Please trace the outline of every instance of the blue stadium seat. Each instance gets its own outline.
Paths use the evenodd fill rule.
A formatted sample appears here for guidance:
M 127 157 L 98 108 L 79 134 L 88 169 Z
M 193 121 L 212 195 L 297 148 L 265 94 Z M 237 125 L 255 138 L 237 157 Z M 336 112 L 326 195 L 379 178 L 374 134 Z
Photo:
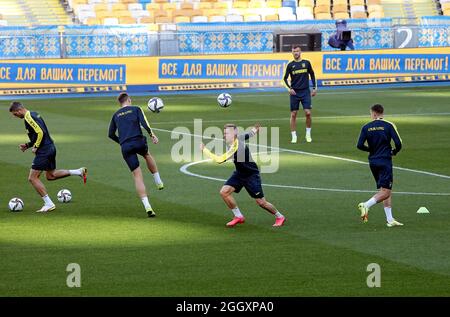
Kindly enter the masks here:
M 296 7 L 297 7 L 296 1 L 290 0 L 286 0 L 282 2 L 282 7 L 289 7 L 293 8 L 294 13 L 296 11 Z

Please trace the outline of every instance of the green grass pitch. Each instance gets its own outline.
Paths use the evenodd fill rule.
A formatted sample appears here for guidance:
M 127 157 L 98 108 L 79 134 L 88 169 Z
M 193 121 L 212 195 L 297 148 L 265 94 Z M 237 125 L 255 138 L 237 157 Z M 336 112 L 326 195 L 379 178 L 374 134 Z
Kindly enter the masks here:
M 216 93 L 162 96 L 166 108 L 159 114 L 146 113 L 160 140 L 159 145 L 150 145 L 166 187 L 163 191 L 157 191 L 149 172 L 144 175 L 151 202 L 157 214 L 156 218 L 148 219 L 135 192 L 131 175 L 122 159 L 119 147 L 106 137 L 109 121 L 117 106 L 114 97 L 68 99 L 24 100 L 25 105 L 43 116 L 57 146 L 57 167 L 66 169 L 87 166 L 89 171 L 88 185 L 73 177 L 53 182 L 44 181 L 54 202 L 58 189 L 69 188 L 74 198 L 69 204 L 58 203 L 55 212 L 43 215 L 33 212 L 41 207 L 42 201 L 26 181 L 33 154 L 20 152 L 17 145 L 27 139 L 23 122 L 8 114 L 9 101 L 0 101 L 0 295 L 5 296 L 450 296 L 450 196 L 427 195 L 422 193 L 450 193 L 450 172 L 450 92 L 448 87 L 432 88 L 321 91 L 313 100 L 313 143 L 307 144 L 303 141 L 304 119 L 300 115 L 298 124 L 301 143 L 290 144 L 288 95 L 280 92 L 234 93 L 231 107 L 224 109 L 217 106 Z M 224 227 L 232 215 L 219 196 L 220 181 L 190 176 L 179 172 L 183 164 L 171 161 L 171 148 L 177 141 L 167 132 L 182 125 L 193 131 L 193 118 L 204 119 L 203 128 L 234 122 L 246 129 L 254 122 L 280 129 L 280 166 L 277 173 L 262 175 L 266 195 L 288 218 L 285 227 L 272 228 L 274 218 L 255 204 L 245 191 L 235 196 L 247 219 L 244 225 L 231 229 Z M 405 147 L 394 160 L 394 165 L 412 170 L 394 170 L 394 191 L 407 193 L 393 195 L 393 216 L 406 225 L 400 228 L 386 228 L 383 206 L 372 207 L 368 224 L 361 223 L 356 206 L 358 202 L 367 200 L 371 194 L 353 190 L 374 190 L 374 184 L 368 165 L 299 153 L 301 151 L 367 162 L 367 155 L 355 148 L 361 125 L 369 121 L 369 106 L 376 102 L 385 105 L 387 119 L 396 123 Z M 232 164 L 218 165 L 203 163 L 189 167 L 191 173 L 222 179 L 232 173 Z M 66 265 L 77 262 L 81 267 L 81 288 L 67 288 Z M 375 262 L 381 266 L 381 288 L 369 288 L 366 283 L 367 265 Z M 24 200 L 25 208 L 21 213 L 8 212 L 7 201 L 16 196 Z M 148 97 L 133 97 L 133 104 L 145 106 Z M 428 207 L 430 214 L 416 214 L 420 206 Z M 322 191 L 317 188 L 345 189 L 349 192 Z M 439 175 L 422 174 L 416 171 L 425 171 Z

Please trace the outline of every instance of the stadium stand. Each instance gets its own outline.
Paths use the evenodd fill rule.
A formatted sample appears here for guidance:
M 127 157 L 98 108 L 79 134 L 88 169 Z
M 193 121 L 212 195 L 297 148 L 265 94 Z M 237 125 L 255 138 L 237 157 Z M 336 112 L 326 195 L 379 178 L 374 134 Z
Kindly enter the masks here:
M 3 17 L 0 21 L 0 25 L 19 26 L 44 25 L 64 25 L 73 24 L 72 19 L 69 14 L 65 11 L 63 6 L 59 0 L 39 0 L 41 1 L 27 0 L 18 1 L 16 0 L 2 0 L 0 4 L 0 15 Z
M 440 14 L 450 16 L 450 0 L 227 0 L 223 1 L 209 0 L 62 0 L 44 0 L 40 1 L 30 0 L 2 0 L 0 4 L 0 25 L 65 25 L 72 24 L 72 18 L 64 9 L 62 3 L 67 3 L 68 11 L 74 14 L 76 23 L 90 25 L 145 24 L 154 29 L 161 29 L 158 24 L 196 23 L 213 22 L 241 22 L 322 20 L 381 18 L 387 17 L 404 18 L 416 18 L 424 16 L 434 16 Z

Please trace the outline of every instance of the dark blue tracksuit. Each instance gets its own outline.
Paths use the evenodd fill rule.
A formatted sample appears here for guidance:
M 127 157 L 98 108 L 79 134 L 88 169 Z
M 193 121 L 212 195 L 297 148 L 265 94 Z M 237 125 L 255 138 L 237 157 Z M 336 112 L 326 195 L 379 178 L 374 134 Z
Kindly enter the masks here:
M 111 120 L 109 128 L 109 138 L 120 144 L 123 157 L 131 171 L 134 171 L 139 165 L 139 161 L 137 155 L 145 156 L 148 152 L 147 140 L 142 133 L 141 126 L 146 129 L 151 137 L 153 134 L 143 111 L 141 108 L 134 106 L 125 106 L 116 111 Z M 118 137 L 116 134 L 116 129 L 118 132 Z
M 309 85 L 309 78 L 310 76 L 313 84 L 313 89 L 317 89 L 317 83 L 314 72 L 312 68 L 311 63 L 307 60 L 301 60 L 298 61 L 294 60 L 287 64 L 284 75 L 283 80 L 285 86 L 289 89 L 294 89 L 297 95 L 290 95 L 290 107 L 291 111 L 299 110 L 299 105 L 301 101 L 303 109 L 312 109 L 310 86 Z M 290 75 L 291 82 L 289 85 L 288 81 Z
M 56 170 L 56 149 L 47 127 L 42 117 L 36 112 L 27 111 L 24 117 L 25 125 L 30 142 L 27 143 L 28 149 L 33 147 L 37 149 L 31 168 L 34 170 L 45 171 Z
M 370 168 L 377 184 L 377 188 L 381 188 L 392 189 L 393 177 L 392 156 L 397 154 L 402 149 L 402 141 L 394 124 L 381 118 L 368 123 L 362 127 L 357 146 L 358 149 L 369 152 L 369 157 L 368 157 Z M 393 150 L 391 146 L 391 140 L 393 140 L 395 145 Z M 366 140 L 368 145 L 365 145 Z

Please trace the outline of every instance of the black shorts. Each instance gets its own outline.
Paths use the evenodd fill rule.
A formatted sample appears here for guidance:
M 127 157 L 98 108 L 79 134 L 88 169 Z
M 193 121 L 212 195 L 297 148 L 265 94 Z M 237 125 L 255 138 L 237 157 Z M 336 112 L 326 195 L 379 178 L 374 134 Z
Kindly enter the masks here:
M 375 180 L 377 185 L 377 189 L 381 188 L 392 189 L 393 179 L 393 169 L 392 162 L 390 161 L 386 161 L 384 162 L 371 162 L 370 164 L 370 168 Z
M 31 168 L 34 170 L 43 171 L 51 171 L 56 169 L 56 150 L 55 145 L 51 144 L 38 148 L 38 149 L 33 160 Z
M 312 109 L 311 94 L 309 87 L 308 89 L 297 90 L 295 95 L 290 95 L 290 107 L 291 111 L 294 111 L 299 110 L 299 105 L 301 101 L 303 109 Z
M 236 193 L 239 193 L 243 186 L 252 198 L 263 198 L 264 196 L 262 188 L 260 174 L 258 173 L 248 175 L 242 175 L 235 171 L 230 178 L 226 181 L 225 185 L 232 186 L 235 190 Z
M 129 167 L 130 171 L 134 171 L 139 165 L 139 160 L 137 154 L 144 156 L 148 153 L 148 148 L 147 141 L 145 137 L 140 137 L 142 138 L 137 138 L 127 141 L 121 145 L 122 154 L 124 159 Z

